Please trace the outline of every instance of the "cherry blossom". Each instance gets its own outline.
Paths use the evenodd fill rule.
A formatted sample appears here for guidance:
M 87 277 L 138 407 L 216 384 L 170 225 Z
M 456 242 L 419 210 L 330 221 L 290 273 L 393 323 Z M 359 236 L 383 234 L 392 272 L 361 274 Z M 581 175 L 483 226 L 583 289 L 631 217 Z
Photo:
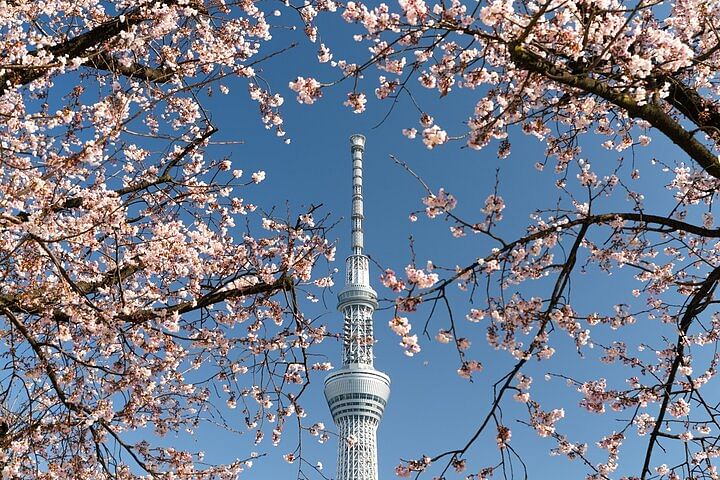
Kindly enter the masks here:
M 443 131 L 438 125 L 434 125 L 423 130 L 423 142 L 429 150 L 438 145 L 445 143 L 448 139 L 447 132 Z
M 339 97 L 356 113 L 407 100 L 418 117 L 402 119 L 404 137 L 445 153 L 454 144 L 498 156 L 496 179 L 480 180 L 469 198 L 445 183 L 457 196 L 421 180 L 425 195 L 405 211 L 426 212 L 427 223 L 410 213 L 413 229 L 439 224 L 446 243 L 432 245 L 448 262 L 419 269 L 414 258 L 389 265 L 381 276 L 393 313 L 389 325 L 407 355 L 418 354 L 420 338 L 433 332 L 455 358 L 458 375 L 493 383 L 492 400 L 467 417 L 477 428 L 470 437 L 448 439 L 448 450 L 401 463 L 397 475 L 480 478 L 521 470 L 505 422 L 536 433 L 538 444 L 581 465 L 589 478 L 716 478 L 717 396 L 712 384 L 717 374 L 720 322 L 714 308 L 720 273 L 720 246 L 712 208 L 720 180 L 718 9 L 713 2 L 540 1 L 492 0 L 483 2 L 402 0 L 396 4 L 319 0 L 269 7 L 256 2 L 126 2 L 116 6 L 92 0 L 76 4 L 8 2 L 0 16 L 4 33 L 0 112 L 3 116 L 0 214 L 3 275 L 0 304 L 5 325 L 8 403 L 4 476 L 23 478 L 41 474 L 93 478 L 167 475 L 232 478 L 251 466 L 253 457 L 218 467 L 204 465 L 201 453 L 125 442 L 131 430 L 150 429 L 159 436 L 195 429 L 198 412 L 235 407 L 258 443 L 280 444 L 294 420 L 310 437 L 330 438 L 315 422 L 302 423 L 306 413 L 297 395 L 313 372 L 329 370 L 332 364 L 299 361 L 305 351 L 331 334 L 285 302 L 285 293 L 331 286 L 329 274 L 316 275 L 316 263 L 335 254 L 310 215 L 291 223 L 271 215 L 257 216 L 252 192 L 266 176 L 259 170 L 243 185 L 241 168 L 212 146 L 217 128 L 199 99 L 231 91 L 227 76 L 245 83 L 264 127 L 284 136 L 283 95 L 266 82 L 263 61 L 284 50 L 268 50 L 276 21 L 294 16 L 310 48 L 310 61 L 286 86 L 301 104 L 314 104 L 328 88 L 344 89 Z M 558 193 L 523 212 L 515 189 L 506 187 L 526 165 Z M 350 52 L 318 20 L 324 15 L 341 16 L 360 48 Z M 597 422 L 596 438 L 571 438 L 562 425 L 584 421 Z M 473 457 L 483 438 L 497 445 L 497 462 Z M 256 222 L 262 235 L 232 235 L 238 222 Z M 520 158 L 519 139 L 541 147 L 535 158 Z M 531 383 L 538 374 L 564 380 L 547 387 Z M 207 385 L 195 383 L 193 374 L 202 370 L 216 373 Z M 284 382 L 279 391 L 250 377 L 272 378 Z M 102 447 L 112 444 L 121 452 L 108 459 Z M 466 257 L 453 242 L 474 245 Z M 573 372 L 570 358 L 589 366 Z
M 426 289 L 431 287 L 437 282 L 439 278 L 436 273 L 426 273 L 421 269 L 417 269 L 408 264 L 405 269 L 406 276 L 408 283 L 415 284 L 420 288 Z
M 265 60 L 287 49 L 269 42 L 272 37 L 265 7 L 255 2 L 226 3 L 195 1 L 86 2 L 10 2 L 1 9 L 3 63 L 0 93 L 2 161 L 0 189 L 0 310 L 3 366 L 2 478 L 234 478 L 251 467 L 259 455 L 243 451 L 226 464 L 213 464 L 190 440 L 202 426 L 249 433 L 258 444 L 279 443 L 292 424 L 307 428 L 301 393 L 312 372 L 331 369 L 330 363 L 307 364 L 304 353 L 329 335 L 324 326 L 305 318 L 287 299 L 298 289 L 318 291 L 331 283 L 315 274 L 317 263 L 333 258 L 334 245 L 311 226 L 312 212 L 306 212 L 298 223 L 271 217 L 262 220 L 251 201 L 266 173 L 260 170 L 243 183 L 242 163 L 230 159 L 230 149 L 216 145 L 219 129 L 204 99 L 243 84 L 259 111 L 247 117 L 283 136 L 282 96 L 255 74 Z M 163 437 L 182 439 L 172 449 Z M 325 430 L 317 423 L 311 433 Z
M 364 93 L 353 93 L 348 93 L 348 99 L 343 103 L 352 109 L 354 113 L 362 113 L 365 109 L 365 104 L 368 103 Z
M 259 171 L 254 173 L 253 173 L 251 177 L 253 182 L 257 184 L 261 182 L 265 179 L 266 175 L 265 171 Z
M 289 82 L 290 89 L 296 92 L 298 102 L 308 104 L 313 104 L 316 100 L 322 96 L 321 84 L 316 80 L 312 78 L 297 77 L 296 80 Z

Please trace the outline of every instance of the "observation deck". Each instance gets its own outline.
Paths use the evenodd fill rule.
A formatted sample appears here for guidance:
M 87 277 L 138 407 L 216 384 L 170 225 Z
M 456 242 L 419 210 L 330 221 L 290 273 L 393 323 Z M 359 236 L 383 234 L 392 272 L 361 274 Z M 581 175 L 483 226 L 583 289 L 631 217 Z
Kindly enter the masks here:
M 378 422 L 382 417 L 390 395 L 390 379 L 386 374 L 361 364 L 352 364 L 342 368 L 328 376 L 325 381 L 325 396 L 331 411 L 332 416 L 336 423 L 345 416 L 359 415 L 372 418 Z

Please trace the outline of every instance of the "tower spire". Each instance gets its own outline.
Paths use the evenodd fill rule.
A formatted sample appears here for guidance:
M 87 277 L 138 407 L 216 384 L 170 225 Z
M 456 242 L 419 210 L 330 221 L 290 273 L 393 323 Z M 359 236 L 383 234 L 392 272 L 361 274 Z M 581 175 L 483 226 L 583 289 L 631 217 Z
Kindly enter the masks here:
M 339 430 L 337 480 L 378 480 L 376 432 L 390 393 L 390 381 L 387 375 L 375 369 L 373 365 L 373 346 L 374 342 L 372 316 L 378 305 L 376 292 L 369 285 L 369 258 L 364 254 L 363 221 L 362 168 L 365 140 L 363 135 L 356 134 L 351 136 L 352 173 L 352 227 L 351 254 L 346 261 L 347 274 L 344 288 L 338 293 L 338 309 L 344 315 L 342 367 L 328 376 L 325 382 L 325 394 L 333 419 Z
M 350 137 L 351 143 L 352 167 L 352 184 L 353 188 L 352 201 L 352 213 L 351 217 L 352 225 L 352 252 L 356 255 L 362 255 L 364 246 L 363 220 L 364 220 L 362 187 L 363 179 L 363 157 L 365 142 L 365 137 L 360 134 L 355 134 Z

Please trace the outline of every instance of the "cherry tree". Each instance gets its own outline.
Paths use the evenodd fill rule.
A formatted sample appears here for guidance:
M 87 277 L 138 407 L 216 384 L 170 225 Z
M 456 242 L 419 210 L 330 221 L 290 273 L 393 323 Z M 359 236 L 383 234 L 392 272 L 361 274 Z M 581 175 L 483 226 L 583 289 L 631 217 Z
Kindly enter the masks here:
M 449 449 L 400 463 L 395 472 L 402 477 L 457 475 L 469 479 L 528 474 L 511 440 L 518 421 L 547 439 L 551 452 L 585 464 L 588 479 L 625 478 L 717 478 L 720 432 L 717 388 L 712 383 L 717 372 L 720 319 L 715 292 L 720 278 L 719 231 L 711 212 L 720 177 L 720 93 L 717 75 L 720 65 L 720 3 L 711 1 L 536 0 L 445 1 L 399 0 L 398 6 L 348 1 L 341 10 L 343 19 L 357 25 L 355 39 L 369 48 L 370 57 L 343 58 L 329 41 L 317 57 L 339 69 L 337 78 L 300 77 L 289 85 L 301 103 L 314 103 L 328 87 L 341 83 L 353 85 L 345 103 L 355 112 L 364 112 L 370 92 L 391 102 L 390 112 L 402 100 L 418 108 L 419 125 L 409 122 L 403 133 L 431 149 L 454 141 L 476 151 L 492 147 L 505 159 L 524 134 L 541 141 L 546 153 L 535 165 L 538 170 L 553 168 L 560 199 L 539 207 L 526 226 L 506 225 L 502 218 L 514 205 L 503 197 L 507 175 L 479 199 L 457 198 L 446 190 L 425 183 L 408 162 L 397 160 L 428 191 L 411 222 L 423 216 L 449 222 L 448 251 L 455 237 L 476 236 L 484 251 L 457 267 L 411 262 L 402 273 L 387 269 L 381 281 L 395 294 L 395 317 L 389 322 L 409 356 L 420 352 L 424 339 L 454 345 L 461 377 L 478 378 L 484 364 L 508 357 L 513 364 L 495 384 L 493 401 L 477 418 L 477 430 L 467 438 L 448 439 Z M 595 364 L 581 377 L 554 370 L 546 378 L 560 378 L 568 383 L 569 400 L 540 401 L 533 391 L 559 349 L 569 350 Z M 570 285 L 582 274 L 629 276 L 634 288 L 622 281 L 591 304 L 579 301 Z M 606 434 L 589 443 L 564 434 L 562 426 L 580 418 L 580 410 L 596 415 Z M 462 98 L 472 105 L 464 118 L 449 118 L 440 106 L 433 112 L 422 105 L 443 104 L 430 98 Z M 497 444 L 496 461 L 472 448 L 489 436 Z M 457 213 L 462 202 L 482 203 L 476 219 Z M 668 154 L 650 159 L 643 149 L 655 138 Z M 496 357 L 480 358 L 474 345 L 485 340 Z M 621 459 L 626 444 L 641 445 L 640 454 Z M 627 333 L 640 321 L 648 325 L 642 339 Z M 305 12 L 311 29 L 317 12 L 308 5 Z M 520 403 L 525 413 L 504 416 Z M 638 181 L 642 170 L 652 183 Z M 646 195 L 662 201 L 645 203 Z M 468 292 L 459 302 L 457 290 Z
M 510 157 L 512 142 L 537 139 L 546 149 L 536 169 L 553 169 L 560 199 L 539 207 L 528 225 L 508 225 L 503 216 L 513 209 L 506 176 L 481 195 L 478 219 L 458 213 L 468 200 L 422 180 L 411 164 L 397 160 L 427 190 L 419 210 L 410 215 L 449 222 L 448 243 L 473 235 L 485 251 L 447 266 L 411 261 L 402 273 L 388 269 L 381 276 L 396 310 L 389 324 L 409 356 L 418 353 L 429 340 L 451 345 L 461 378 L 478 379 L 485 364 L 505 359 L 512 364 L 495 385 L 492 403 L 478 415 L 476 432 L 468 438 L 448 439 L 448 449 L 403 462 L 395 469 L 399 476 L 457 476 L 474 479 L 523 473 L 523 458 L 513 444 L 513 431 L 529 427 L 553 453 L 584 464 L 588 478 L 717 478 L 719 399 L 714 391 L 720 318 L 713 308 L 720 269 L 712 206 L 720 175 L 718 81 L 720 5 L 713 1 L 448 1 L 400 0 L 397 5 L 318 0 L 277 6 L 297 12 L 305 39 L 316 44 L 318 61 L 338 69 L 338 77 L 325 80 L 316 71 L 302 72 L 288 86 L 302 103 L 312 104 L 335 83 L 353 84 L 345 104 L 357 114 L 367 109 L 369 96 L 417 106 L 419 124 L 409 122 L 403 134 L 431 149 L 454 142 L 475 150 L 496 148 L 499 158 Z M 238 196 L 265 178 L 265 172 L 245 173 L 225 157 L 205 99 L 227 93 L 229 79 L 245 80 L 250 98 L 258 104 L 260 121 L 283 137 L 282 100 L 255 71 L 260 63 L 294 45 L 272 46 L 267 5 L 248 1 L 157 0 L 112 2 L 51 0 L 43 2 L 6 1 L 0 10 L 0 159 L 0 333 L 2 337 L 0 455 L 3 478 L 234 477 L 250 465 L 252 457 L 226 465 L 206 464 L 202 452 L 166 446 L 162 435 L 194 430 L 207 423 L 234 430 L 222 409 L 234 408 L 258 442 L 278 443 L 290 420 L 312 435 L 327 436 L 323 424 L 306 425 L 301 401 L 310 370 L 326 370 L 330 364 L 313 361 L 307 350 L 328 335 L 325 328 L 302 314 L 297 298 L 298 288 L 331 286 L 332 280 L 313 272 L 318 261 L 335 255 L 315 210 L 279 219 Z M 636 288 L 608 292 L 591 305 L 570 288 L 580 275 L 628 275 Z M 319 29 L 320 14 L 340 15 L 371 56 L 341 59 L 342 43 Z M 586 413 L 594 415 L 607 431 L 590 443 L 563 432 L 563 426 Z M 472 108 L 460 119 L 422 107 L 430 97 L 471 99 Z M 544 367 L 562 354 L 579 355 L 596 365 L 581 377 Z M 542 376 L 566 381 L 568 394 L 549 401 L 537 393 Z M 642 148 L 653 142 L 675 144 L 677 152 L 647 161 Z M 476 458 L 474 447 L 487 438 L 497 446 L 496 459 Z M 643 339 L 628 333 L 640 321 L 653 325 Z M 621 454 L 637 443 L 642 445 L 640 460 Z M 480 342 L 488 343 L 495 359 L 478 355 Z M 663 191 L 663 201 L 646 204 L 645 197 Z M 304 462 L 299 447 L 285 460 Z
M 262 87 L 255 66 L 293 45 L 269 50 L 270 25 L 263 10 L 253 1 L 225 2 L 187 0 L 69 1 L 9 1 L 0 6 L 0 339 L 0 478 L 233 478 L 253 463 L 251 453 L 223 466 L 205 462 L 203 453 L 162 442 L 162 436 L 195 431 L 206 423 L 231 430 L 251 430 L 258 442 L 278 443 L 288 421 L 315 435 L 327 435 L 321 425 L 304 425 L 300 401 L 310 370 L 327 370 L 330 364 L 312 361 L 306 350 L 327 336 L 325 328 L 299 311 L 297 288 L 323 288 L 333 281 L 313 274 L 317 261 L 334 257 L 334 246 L 324 238 L 324 228 L 315 209 L 277 219 L 243 198 L 266 177 L 264 171 L 244 173 L 228 159 L 204 103 L 208 96 L 227 94 L 226 79 L 245 80 L 250 98 L 258 103 L 260 121 L 282 137 L 281 96 Z M 229 420 L 226 408 L 235 409 Z

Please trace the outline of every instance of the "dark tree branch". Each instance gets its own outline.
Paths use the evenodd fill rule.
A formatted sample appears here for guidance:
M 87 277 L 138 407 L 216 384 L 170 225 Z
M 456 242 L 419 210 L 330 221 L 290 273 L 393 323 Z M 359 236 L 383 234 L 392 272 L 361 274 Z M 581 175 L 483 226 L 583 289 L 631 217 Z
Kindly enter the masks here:
M 130 323 L 140 323 L 169 314 L 177 313 L 182 314 L 202 309 L 222 302 L 229 299 L 262 294 L 266 294 L 271 295 L 280 291 L 288 291 L 293 289 L 293 282 L 290 277 L 283 275 L 278 278 L 274 283 L 260 283 L 244 287 L 226 289 L 212 292 L 192 301 L 187 301 L 170 307 L 150 309 L 127 315 L 120 315 L 119 318 Z
M 543 58 L 521 45 L 509 43 L 508 47 L 512 61 L 522 69 L 539 74 L 563 85 L 569 86 L 600 97 L 619 107 L 627 112 L 629 116 L 643 119 L 659 130 L 684 151 L 710 175 L 720 180 L 720 163 L 715 155 L 680 124 L 662 109 L 659 105 L 651 103 L 641 105 L 630 96 L 620 91 L 615 90 L 606 83 L 591 77 L 586 73 L 573 73 Z
M 580 230 L 556 280 L 550 300 L 546 309 L 540 316 L 538 330 L 532 342 L 525 351 L 522 357 L 509 372 L 498 381 L 496 385 L 503 383 L 495 395 L 491 408 L 481 424 L 472 436 L 462 448 L 443 453 L 433 458 L 433 462 L 448 455 L 453 455 L 441 474 L 441 478 L 450 466 L 453 459 L 459 458 L 467 452 L 470 447 L 474 444 L 485 429 L 489 422 L 495 415 L 506 392 L 510 389 L 510 385 L 516 375 L 531 358 L 533 353 L 540 347 L 548 325 L 550 321 L 550 314 L 558 305 L 570 279 L 571 274 L 576 264 L 578 251 L 589 229 L 590 224 L 586 219 L 581 224 Z
M 170 81 L 172 77 L 176 74 L 176 70 L 164 67 L 152 67 L 140 64 L 136 62 L 129 66 L 123 64 L 110 54 L 106 52 L 99 52 L 91 57 L 84 65 L 101 70 L 105 70 L 123 76 L 152 83 L 164 83 Z
M 113 191 L 120 196 L 140 191 L 158 185 L 172 181 L 171 170 L 177 166 L 181 160 L 210 138 L 214 134 L 219 131 L 216 127 L 212 126 L 192 141 L 185 145 L 181 151 L 174 155 L 170 161 L 165 166 L 160 176 L 153 180 L 144 180 Z M 53 207 L 52 211 L 57 212 L 67 209 L 80 208 L 83 206 L 83 199 L 78 197 L 72 197 L 65 200 L 59 205 Z M 29 215 L 21 213 L 17 215 L 15 223 L 22 223 L 29 219 Z
M 610 213 L 593 215 L 569 221 L 560 225 L 553 225 L 548 228 L 529 234 L 512 242 L 503 244 L 501 248 L 484 259 L 486 261 L 499 258 L 502 254 L 512 251 L 517 245 L 524 245 L 535 240 L 557 233 L 558 229 L 565 230 L 584 224 L 592 225 L 605 224 L 620 219 L 639 223 L 638 228 L 645 227 L 649 224 L 655 224 L 667 227 L 672 231 L 680 231 L 710 238 L 720 238 L 720 229 L 708 229 L 670 218 L 662 216 L 631 212 L 623 213 Z M 434 287 L 423 292 L 423 297 L 439 292 L 462 277 L 478 268 L 478 263 L 476 262 L 461 269 L 454 275 L 439 283 Z
M 171 181 L 173 177 L 169 174 L 173 168 L 177 166 L 182 159 L 218 131 L 217 127 L 212 127 L 207 129 L 204 133 L 189 143 L 179 152 L 172 158 L 164 168 L 162 174 L 154 180 L 147 180 L 132 184 L 120 189 L 116 190 L 115 193 L 120 196 L 146 189 L 150 187 Z
M 280 291 L 289 291 L 293 289 L 293 281 L 290 277 L 283 275 L 271 283 L 262 283 L 241 287 L 213 291 L 195 300 L 183 302 L 179 304 L 168 307 L 149 309 L 126 315 L 122 314 L 117 317 L 124 321 L 137 324 L 175 312 L 182 314 L 202 309 L 229 299 L 262 294 L 271 295 Z M 31 303 L 23 303 L 17 294 L 0 295 L 0 308 L 14 314 L 21 314 L 36 315 L 44 312 L 41 308 Z M 83 289 L 87 289 L 88 293 L 101 286 L 111 277 L 117 279 L 117 274 L 114 269 L 101 282 L 94 284 L 80 283 L 74 285 L 76 293 L 80 293 Z M 140 267 L 128 266 L 120 270 L 128 277 L 132 271 L 140 271 Z M 55 312 L 59 320 L 68 319 L 66 315 L 61 312 Z
M 69 410 L 81 416 L 91 413 L 87 407 L 68 398 L 56 373 L 50 361 L 43 350 L 43 346 L 32 336 L 30 332 L 14 314 L 6 308 L 2 308 L 1 311 L 9 320 L 12 325 L 19 331 L 23 338 L 27 341 L 45 372 L 60 402 Z M 152 468 L 140 459 L 133 449 L 133 447 L 122 441 L 118 435 L 108 423 L 106 419 L 97 420 L 103 427 L 133 458 L 139 466 L 156 478 L 158 475 Z
M 107 287 L 117 282 L 119 284 L 139 271 L 143 270 L 143 265 L 141 261 L 136 261 L 135 263 L 122 266 L 119 266 L 113 270 L 105 274 L 101 280 L 96 282 L 77 281 L 75 284 L 79 291 L 84 295 L 96 292 L 100 288 Z
M 686 335 L 693 321 L 708 305 L 712 298 L 715 287 L 720 278 L 720 267 L 716 267 L 710 273 L 706 279 L 692 296 L 690 301 L 686 308 L 679 325 L 680 330 L 676 344 L 676 355 L 671 366 L 669 374 L 664 386 L 662 403 L 653 430 L 650 435 L 642 469 L 641 480 L 652 474 L 650 470 L 650 463 L 654 447 L 660 434 L 660 430 L 672 395 L 672 390 L 678 370 L 683 361 Z
M 166 81 L 168 72 L 162 69 L 153 69 L 149 67 L 124 67 L 120 65 L 109 55 L 105 53 L 97 53 L 102 45 L 122 32 L 129 31 L 132 27 L 152 18 L 149 9 L 154 7 L 150 5 L 133 9 L 126 13 L 113 18 L 79 35 L 44 49 L 28 52 L 28 58 L 37 57 L 43 54 L 50 53 L 54 59 L 63 57 L 68 60 L 84 57 L 94 57 L 90 62 L 91 66 L 106 69 L 124 75 L 148 79 L 157 78 L 153 81 Z M 25 85 L 44 76 L 48 70 L 58 65 L 54 60 L 51 64 L 43 65 L 6 65 L 2 67 L 6 72 L 0 76 L 0 95 L 4 94 L 7 89 L 20 85 Z M 171 5 L 176 2 L 172 0 L 161 0 L 157 3 Z

